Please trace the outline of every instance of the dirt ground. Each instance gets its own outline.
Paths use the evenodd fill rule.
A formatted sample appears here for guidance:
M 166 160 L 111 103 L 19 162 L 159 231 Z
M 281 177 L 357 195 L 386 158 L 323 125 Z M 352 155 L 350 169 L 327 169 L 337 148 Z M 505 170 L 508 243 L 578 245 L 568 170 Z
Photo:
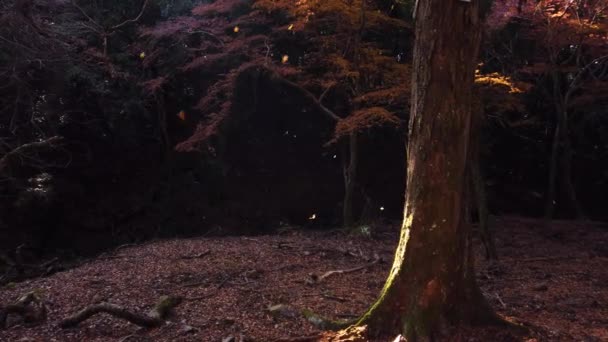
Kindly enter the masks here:
M 398 234 L 398 226 L 384 226 L 369 237 L 348 235 L 338 231 L 331 232 L 290 230 L 271 236 L 198 238 L 155 242 L 122 248 L 87 262 L 76 268 L 45 277 L 8 285 L 0 289 L 0 303 L 9 304 L 28 291 L 36 291 L 46 302 L 48 317 L 45 323 L 29 326 L 9 316 L 9 328 L 0 332 L 0 341 L 233 341 L 267 341 L 316 335 L 320 331 L 301 314 L 305 308 L 331 319 L 351 319 L 360 315 L 376 297 L 388 272 Z M 596 224 L 572 222 L 556 222 L 548 229 L 537 221 L 518 218 L 497 218 L 496 226 L 499 263 L 490 263 L 478 256 L 478 280 L 487 298 L 499 314 L 531 327 L 531 332 L 522 335 L 495 329 L 472 328 L 454 335 L 453 341 L 608 341 L 608 229 Z M 61 330 L 57 325 L 60 320 L 88 305 L 105 301 L 146 313 L 162 295 L 181 296 L 184 300 L 161 328 L 145 329 L 104 314 L 97 315 L 74 328 Z M 350 270 L 368 266 L 348 273 L 334 273 L 319 281 L 315 279 L 333 270 Z M 384 262 L 374 263 L 379 256 Z

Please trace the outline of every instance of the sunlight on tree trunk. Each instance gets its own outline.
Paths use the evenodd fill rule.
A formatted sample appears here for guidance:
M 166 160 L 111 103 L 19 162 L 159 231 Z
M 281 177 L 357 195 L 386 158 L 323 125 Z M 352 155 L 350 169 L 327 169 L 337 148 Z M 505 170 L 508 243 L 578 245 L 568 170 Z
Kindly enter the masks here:
M 357 325 L 367 325 L 370 335 L 401 333 L 411 341 L 432 339 L 446 334 L 447 328 L 463 323 L 495 321 L 496 316 L 485 301 L 475 281 L 471 240 L 471 228 L 465 216 L 465 200 L 466 174 L 472 119 L 473 82 L 480 39 L 481 20 L 477 1 L 471 2 L 435 0 L 419 0 L 416 11 L 416 40 L 414 49 L 412 99 L 407 156 L 407 184 L 403 224 L 393 266 L 378 300 L 359 321 Z

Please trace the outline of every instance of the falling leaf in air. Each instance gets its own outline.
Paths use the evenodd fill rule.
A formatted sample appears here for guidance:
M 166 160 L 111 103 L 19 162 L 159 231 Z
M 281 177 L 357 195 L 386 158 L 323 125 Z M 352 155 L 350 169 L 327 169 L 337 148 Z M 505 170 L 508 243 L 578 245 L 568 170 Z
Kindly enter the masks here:
M 139 55 L 140 60 L 141 59 L 144 59 L 146 55 L 145 52 L 141 52 Z
M 234 33 L 238 33 L 240 29 L 239 30 L 239 26 L 235 26 L 233 29 Z
M 181 110 L 177 115 L 180 120 L 184 121 L 186 118 L 186 114 L 184 110 Z
M 289 60 L 289 56 L 287 55 L 283 55 L 282 58 L 282 63 L 284 64 L 288 62 Z
M 290 24 L 288 27 L 289 32 L 290 31 L 293 30 L 294 26 L 294 24 Z

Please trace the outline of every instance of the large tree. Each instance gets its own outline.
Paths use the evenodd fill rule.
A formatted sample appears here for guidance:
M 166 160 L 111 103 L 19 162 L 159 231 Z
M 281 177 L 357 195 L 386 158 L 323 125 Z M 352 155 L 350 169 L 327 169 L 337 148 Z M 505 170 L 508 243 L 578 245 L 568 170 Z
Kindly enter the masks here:
M 472 128 L 473 84 L 481 32 L 481 20 L 479 12 L 479 0 L 418 0 L 414 11 L 416 20 L 412 88 L 411 112 L 407 153 L 407 187 L 405 197 L 404 219 L 392 269 L 378 300 L 360 320 L 358 325 L 367 325 L 369 334 L 401 333 L 410 341 L 434 339 L 447 333 L 448 329 L 459 324 L 495 319 L 495 315 L 486 303 L 475 281 L 471 240 L 471 229 L 466 216 L 465 197 L 466 183 L 465 178 L 470 152 L 470 137 Z

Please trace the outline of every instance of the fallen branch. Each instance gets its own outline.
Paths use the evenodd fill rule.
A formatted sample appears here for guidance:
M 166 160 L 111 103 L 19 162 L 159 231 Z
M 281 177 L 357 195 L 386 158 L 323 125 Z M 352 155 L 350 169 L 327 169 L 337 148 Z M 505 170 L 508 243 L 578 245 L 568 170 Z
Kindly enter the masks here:
M 322 294 L 322 297 L 326 299 L 334 300 L 340 302 L 344 302 L 348 301 L 348 299 L 340 297 L 327 294 Z
M 141 314 L 135 313 L 123 307 L 109 303 L 105 303 L 95 304 L 87 307 L 75 314 L 61 321 L 58 325 L 62 328 L 67 328 L 76 326 L 80 323 L 99 313 L 106 313 L 116 317 L 124 319 L 139 326 L 146 327 L 157 327 L 162 325 L 164 320 L 173 308 L 181 302 L 181 297 L 163 296 L 152 310 L 147 314 Z
M 329 271 L 320 276 L 313 274 L 311 276 L 310 282 L 314 283 L 318 283 L 333 275 L 339 274 L 343 274 L 356 272 L 370 267 L 380 262 L 381 258 L 377 257 L 371 262 L 367 264 L 344 270 L 335 270 Z
M 7 328 L 7 322 L 8 316 L 12 314 L 21 316 L 24 322 L 29 323 L 37 323 L 45 320 L 47 311 L 46 306 L 34 292 L 29 292 L 14 303 L 0 308 L 0 330 Z

